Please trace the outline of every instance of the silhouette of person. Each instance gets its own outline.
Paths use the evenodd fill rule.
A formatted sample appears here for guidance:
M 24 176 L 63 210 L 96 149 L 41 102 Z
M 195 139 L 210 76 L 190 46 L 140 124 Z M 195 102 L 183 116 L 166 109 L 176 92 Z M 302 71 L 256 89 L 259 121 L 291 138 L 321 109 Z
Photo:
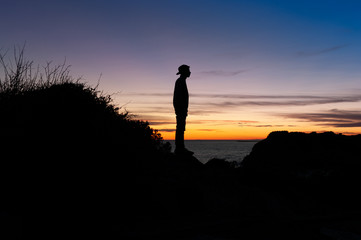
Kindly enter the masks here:
M 176 81 L 174 91 L 173 100 L 173 104 L 175 111 L 177 124 L 176 127 L 175 146 L 176 144 L 175 154 L 188 154 L 192 155 L 193 153 L 185 148 L 184 139 L 184 134 L 186 123 L 186 118 L 188 114 L 189 96 L 187 87 L 186 80 L 191 74 L 189 66 L 185 65 L 181 65 L 178 69 L 177 75 L 181 75 Z

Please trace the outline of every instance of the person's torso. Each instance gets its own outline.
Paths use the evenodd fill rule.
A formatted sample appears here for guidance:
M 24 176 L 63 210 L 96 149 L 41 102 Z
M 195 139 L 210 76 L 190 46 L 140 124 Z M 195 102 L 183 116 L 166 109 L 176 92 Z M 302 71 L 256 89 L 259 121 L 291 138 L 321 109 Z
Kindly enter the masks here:
M 186 79 L 184 79 L 178 78 L 176 82 L 174 92 L 173 101 L 174 107 L 177 107 L 188 108 L 189 96 L 189 95 L 186 83 Z

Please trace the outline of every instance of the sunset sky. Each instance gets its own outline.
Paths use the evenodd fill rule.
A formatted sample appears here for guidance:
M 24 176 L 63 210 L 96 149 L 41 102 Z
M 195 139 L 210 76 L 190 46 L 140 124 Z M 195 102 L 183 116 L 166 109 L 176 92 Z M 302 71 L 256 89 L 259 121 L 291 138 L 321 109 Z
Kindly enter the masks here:
M 187 81 L 190 94 L 190 105 L 185 139 L 263 139 L 272 131 L 280 130 L 297 131 L 331 131 L 347 134 L 361 134 L 361 0 L 216 0 L 61 0 L 0 0 L 0 50 L 10 58 L 14 47 L 26 45 L 25 56 L 42 67 L 48 61 L 58 64 L 66 61 L 71 67 L 71 74 L 75 77 L 82 76 L 83 81 L 95 86 L 100 78 L 99 89 L 112 95 L 116 104 L 127 110 L 138 119 L 149 121 L 152 127 L 158 129 L 165 139 L 174 139 L 175 118 L 172 102 L 172 97 L 178 65 L 190 64 L 192 75 Z

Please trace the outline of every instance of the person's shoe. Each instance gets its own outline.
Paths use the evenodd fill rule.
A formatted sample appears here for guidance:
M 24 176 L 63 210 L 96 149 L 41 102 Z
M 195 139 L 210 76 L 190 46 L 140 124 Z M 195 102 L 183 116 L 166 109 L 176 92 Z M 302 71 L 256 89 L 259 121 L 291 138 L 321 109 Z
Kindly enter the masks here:
M 186 154 L 191 155 L 192 155 L 194 154 L 195 153 L 187 149 L 185 149 Z

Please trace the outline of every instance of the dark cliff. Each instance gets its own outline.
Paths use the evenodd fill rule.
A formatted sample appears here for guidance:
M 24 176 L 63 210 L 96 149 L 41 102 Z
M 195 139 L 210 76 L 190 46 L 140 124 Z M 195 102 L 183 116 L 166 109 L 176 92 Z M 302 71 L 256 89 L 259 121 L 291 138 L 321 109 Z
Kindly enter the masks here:
M 361 177 L 361 135 L 351 136 L 347 136 L 331 132 L 319 133 L 314 133 L 288 132 L 273 132 L 264 140 L 256 144 L 250 154 L 243 160 L 241 170 L 245 181 L 249 184 L 258 186 L 269 191 L 275 191 L 287 197 L 291 201 L 296 202 L 295 210 L 300 212 L 308 211 L 312 213 L 328 213 L 337 209 L 354 211 L 352 210 L 361 209 L 359 204 L 360 198 L 358 193 L 361 189 L 360 185 Z

